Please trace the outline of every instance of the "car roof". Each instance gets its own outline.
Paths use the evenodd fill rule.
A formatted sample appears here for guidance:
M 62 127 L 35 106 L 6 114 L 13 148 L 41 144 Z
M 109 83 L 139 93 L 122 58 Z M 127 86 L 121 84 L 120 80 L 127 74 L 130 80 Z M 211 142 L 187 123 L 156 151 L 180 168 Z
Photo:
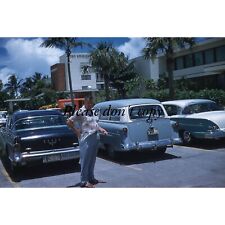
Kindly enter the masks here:
M 119 108 L 135 105 L 144 104 L 160 104 L 160 101 L 154 99 L 140 98 L 134 98 L 132 99 L 125 99 L 115 100 L 107 101 L 98 103 L 93 107 L 96 108 L 101 107 L 99 108 L 109 107 L 110 104 L 112 107 Z
M 187 106 L 192 104 L 205 103 L 214 103 L 214 101 L 206 99 L 184 99 L 182 100 L 175 100 L 162 102 L 163 105 L 175 105 L 180 107 L 183 108 Z
M 28 117 L 38 116 L 51 115 L 62 115 L 56 110 L 29 110 L 25 111 L 26 110 L 22 111 L 19 111 L 15 112 L 12 114 L 12 118 L 16 121 L 16 120 Z

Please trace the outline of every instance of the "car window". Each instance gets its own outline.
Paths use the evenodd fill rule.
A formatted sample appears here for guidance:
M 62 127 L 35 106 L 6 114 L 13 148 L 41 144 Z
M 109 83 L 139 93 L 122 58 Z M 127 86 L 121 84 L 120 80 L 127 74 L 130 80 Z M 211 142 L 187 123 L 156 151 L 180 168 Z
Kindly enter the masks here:
M 182 109 L 178 106 L 174 105 L 164 105 L 165 110 L 166 109 L 168 116 L 179 115 L 181 110 Z
M 101 108 L 100 111 L 99 120 L 109 120 L 109 115 L 108 115 L 106 110 L 108 109 L 106 108 Z
M 165 115 L 163 110 L 161 106 L 159 105 L 139 105 L 141 106 L 136 106 L 132 107 L 129 109 L 129 113 L 130 119 L 137 119 L 153 117 L 164 117 Z
M 16 130 L 31 129 L 31 128 L 46 127 L 50 127 L 62 125 L 66 125 L 66 120 L 64 116 L 58 115 L 50 115 L 46 116 L 40 116 L 29 118 L 19 119 L 21 120 L 16 121 L 15 125 L 14 126 Z
M 183 113 L 184 114 L 191 114 L 204 112 L 213 111 L 221 110 L 221 107 L 216 104 L 217 103 L 211 102 L 213 103 L 209 102 L 211 103 L 203 103 L 193 104 L 188 106 L 184 108 Z

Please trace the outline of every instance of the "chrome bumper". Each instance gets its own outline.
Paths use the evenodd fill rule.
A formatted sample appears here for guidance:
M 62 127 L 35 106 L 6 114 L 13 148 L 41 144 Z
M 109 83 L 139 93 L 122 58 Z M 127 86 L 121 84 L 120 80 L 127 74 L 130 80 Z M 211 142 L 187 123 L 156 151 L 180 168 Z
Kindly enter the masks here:
M 9 159 L 15 164 L 25 165 L 29 162 L 36 161 L 41 161 L 44 163 L 48 163 L 48 162 L 47 158 L 52 156 L 55 160 L 52 160 L 52 162 L 58 161 L 62 161 L 74 159 L 79 159 L 80 155 L 80 151 L 79 146 L 78 147 L 74 147 L 59 149 L 45 150 L 41 151 L 37 151 L 29 152 L 31 153 L 25 152 L 21 153 L 15 152 L 13 156 L 13 159 Z M 48 161 L 51 162 L 51 160 Z
M 169 139 L 162 139 L 164 140 L 150 141 L 141 142 L 137 142 L 130 144 L 122 144 L 121 146 L 122 150 L 121 151 L 141 150 L 156 150 L 160 148 L 169 147 L 173 147 L 173 140 Z
M 225 136 L 225 131 L 223 130 L 218 130 L 214 131 L 210 131 L 204 134 L 204 138 L 209 139 L 217 139 L 224 138 Z

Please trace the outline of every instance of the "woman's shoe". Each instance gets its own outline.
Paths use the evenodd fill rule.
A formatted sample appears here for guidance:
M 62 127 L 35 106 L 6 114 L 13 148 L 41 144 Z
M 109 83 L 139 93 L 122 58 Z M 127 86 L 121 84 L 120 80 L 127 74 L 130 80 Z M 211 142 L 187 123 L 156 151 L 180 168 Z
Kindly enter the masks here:
M 81 188 L 94 188 L 95 187 L 92 183 L 88 182 L 81 182 L 80 185 Z

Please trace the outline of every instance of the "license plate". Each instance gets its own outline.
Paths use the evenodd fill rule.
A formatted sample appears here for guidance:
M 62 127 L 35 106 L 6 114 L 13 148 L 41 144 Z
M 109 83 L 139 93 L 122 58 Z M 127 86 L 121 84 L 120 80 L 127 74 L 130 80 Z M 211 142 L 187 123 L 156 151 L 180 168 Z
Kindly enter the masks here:
M 150 128 L 147 133 L 148 133 L 149 136 L 153 135 L 157 135 L 158 134 L 158 130 L 154 128 Z
M 45 163 L 59 161 L 61 160 L 60 154 L 55 154 L 57 155 L 53 155 L 45 156 L 43 159 L 43 163 Z
M 68 160 L 76 158 L 78 158 L 78 153 L 76 152 L 67 152 L 69 153 L 64 153 L 52 155 L 46 156 L 43 158 L 43 163 L 53 162 L 60 161 Z

